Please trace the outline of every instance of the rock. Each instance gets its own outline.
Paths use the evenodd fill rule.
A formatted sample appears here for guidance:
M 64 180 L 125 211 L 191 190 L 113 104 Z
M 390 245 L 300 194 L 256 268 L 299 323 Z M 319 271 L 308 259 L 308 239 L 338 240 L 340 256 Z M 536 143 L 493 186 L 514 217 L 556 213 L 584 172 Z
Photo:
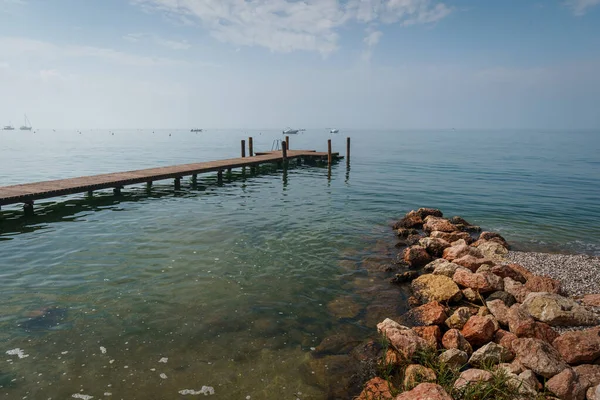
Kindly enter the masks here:
M 517 336 L 514 334 L 501 329 L 499 329 L 494 335 L 494 343 L 498 344 L 514 352 L 513 347 L 512 348 L 513 341 L 517 339 Z
M 600 327 L 594 327 L 594 328 L 578 331 L 567 332 L 554 340 L 553 345 L 568 364 L 589 363 L 593 362 L 600 357 Z
M 491 273 L 490 272 L 474 273 L 466 269 L 461 268 L 457 269 L 453 277 L 453 281 L 462 286 L 470 288 L 480 293 L 486 293 L 503 290 L 504 286 L 502 279 Z
M 526 268 L 519 264 L 511 263 L 512 264 L 508 264 L 508 267 L 521 274 L 525 279 L 526 280 L 535 275 L 530 271 Z
M 417 271 L 407 271 L 400 274 L 396 274 L 395 277 L 390 280 L 390 282 L 396 284 L 400 284 L 410 282 L 415 279 L 420 275 Z
M 508 315 L 509 309 L 502 300 L 496 300 L 486 301 L 487 307 L 491 313 L 502 326 L 508 326 Z M 500 293 L 499 291 L 495 293 Z
M 580 382 L 577 374 L 571 369 L 565 369 L 565 370 L 557 374 L 546 382 L 546 388 L 551 392 L 563 400 L 585 400 L 585 394 L 586 390 Z
M 484 258 L 477 258 L 469 254 L 468 254 L 458 258 L 454 259 L 454 263 L 464 267 L 472 271 L 472 272 L 476 272 L 482 265 L 491 265 L 495 264 L 490 259 Z
M 459 216 L 454 216 L 449 219 L 449 221 L 452 223 L 456 225 L 458 224 L 466 226 L 473 226 L 473 225 L 466 221 L 466 220 Z
M 472 368 L 474 369 L 469 369 L 461 373 L 458 378 L 454 384 L 454 388 L 458 390 L 462 389 L 466 386 L 474 383 L 483 382 L 490 382 L 493 378 L 492 374 L 488 371 Z
M 443 253 L 443 258 L 449 261 L 452 261 L 458 258 L 460 258 L 466 255 L 471 255 L 477 258 L 482 258 L 483 254 L 476 248 L 466 245 L 457 245 L 459 246 L 454 246 L 446 248 Z
M 436 382 L 437 377 L 434 371 L 421 365 L 416 364 L 412 364 L 407 366 L 405 371 L 403 384 L 405 388 L 409 390 L 413 388 L 417 385 L 424 382 Z
M 412 281 L 411 286 L 416 296 L 424 303 L 432 301 L 446 302 L 451 301 L 458 301 L 462 298 L 462 294 L 455 282 L 446 276 L 438 275 L 429 275 L 423 275 Z
M 586 396 L 587 400 L 600 400 L 600 385 L 596 385 L 596 386 L 589 388 L 586 394 Z
M 573 369 L 577 374 L 581 383 L 586 389 L 600 384 L 600 365 L 595 365 L 585 364 L 583 365 L 575 366 Z
M 480 266 L 476 271 L 478 273 L 488 272 L 491 273 L 491 269 L 492 267 L 488 264 L 484 264 Z
M 510 249 L 510 247 L 506 241 L 501 235 L 497 233 L 484 231 L 480 234 L 479 239 L 480 240 L 488 241 L 495 240 L 500 243 L 501 243 L 508 249 Z
M 492 273 L 502 278 L 506 278 L 508 277 L 516 281 L 524 284 L 526 281 L 525 277 L 521 273 L 507 265 L 496 265 L 492 267 Z
M 327 355 L 347 354 L 360 342 L 356 340 L 345 334 L 336 334 L 327 337 L 321 341 L 312 354 L 316 357 Z
M 438 238 L 425 237 L 425 238 L 420 239 L 419 243 L 431 256 L 436 257 L 441 257 L 443 254 L 443 250 L 451 246 L 450 243 L 442 239 Z
M 522 283 L 515 281 L 512 278 L 508 277 L 503 279 L 504 285 L 504 291 L 505 291 L 514 296 L 518 303 L 522 303 L 530 292 Z
M 407 238 L 411 235 L 419 234 L 417 233 L 419 232 L 415 229 L 411 228 L 398 228 L 400 229 L 396 229 L 396 236 L 400 237 L 401 238 Z
M 509 308 L 507 315 L 508 324 L 510 332 L 511 332 L 518 336 L 521 335 L 524 326 L 535 322 L 533 318 L 522 308 L 520 304 L 515 304 Z
M 400 221 L 396 222 L 393 226 L 394 229 L 397 230 L 401 228 L 421 228 L 423 224 L 423 219 L 415 211 L 411 211 L 405 215 Z
M 468 354 L 464 351 L 455 348 L 444 351 L 438 358 L 440 362 L 444 363 L 450 367 L 457 370 L 461 368 L 467 364 L 469 358 Z
M 461 267 L 458 265 L 443 259 L 438 259 L 445 261 L 442 263 L 438 263 L 438 264 L 435 268 L 432 273 L 435 275 L 443 275 L 452 278 L 457 269 Z
M 424 221 L 427 217 L 431 216 L 439 218 L 443 218 L 443 214 L 441 210 L 432 208 L 419 208 L 416 212 L 416 214 L 422 218 Z
M 377 325 L 378 332 L 384 335 L 392 347 L 405 359 L 412 359 L 413 355 L 418 351 L 424 350 L 429 347 L 427 342 L 410 329 L 388 318 Z
M 502 369 L 507 373 L 518 375 L 524 371 L 524 368 L 520 362 L 516 361 L 515 361 L 511 363 L 501 363 L 496 366 L 497 369 Z
M 395 400 L 453 400 L 451 396 L 440 386 L 436 384 L 432 383 L 421 383 L 413 389 L 407 392 L 405 392 L 396 397 Z
M 350 354 L 352 358 L 358 361 L 364 362 L 365 361 L 379 359 L 383 356 L 384 352 L 382 343 L 378 340 L 366 340 L 358 345 L 352 350 Z
M 454 313 L 447 319 L 445 320 L 445 324 L 451 329 L 458 329 L 458 330 L 462 329 L 468 320 L 471 316 L 471 313 L 468 307 L 461 307 L 456 309 Z
M 302 379 L 308 384 L 323 388 L 326 392 L 326 398 L 348 398 L 349 391 L 357 393 L 361 390 L 360 384 L 356 380 L 352 378 L 353 374 L 357 374 L 359 370 L 355 361 L 349 355 L 336 355 L 319 358 L 310 358 L 304 363 L 300 365 L 299 370 Z
M 475 347 L 483 345 L 491 341 L 496 330 L 495 325 L 491 317 L 487 316 L 483 317 L 479 316 L 471 316 L 461 331 L 461 333 L 470 344 Z
M 412 246 L 405 249 L 403 253 L 403 259 L 410 267 L 414 268 L 418 268 L 423 266 L 427 264 L 431 261 L 431 257 L 423 247 L 419 246 Z
M 409 307 L 414 308 L 420 306 L 421 304 L 420 300 L 415 297 L 416 296 L 410 296 L 407 300 Z
M 470 288 L 466 288 L 462 290 L 463 297 L 467 299 L 469 301 L 473 303 L 481 303 L 481 299 L 480 296 L 477 292 Z
M 588 306 L 593 307 L 600 307 L 600 294 L 589 294 L 584 296 L 581 300 L 582 303 Z
M 368 381 L 365 385 L 363 390 L 358 397 L 357 400 L 389 399 L 393 399 L 392 391 L 395 391 L 395 389 L 391 383 L 379 377 L 375 377 Z
M 568 367 L 561 357 L 558 351 L 546 342 L 538 339 L 528 338 L 521 338 L 513 341 L 512 346 L 513 350 L 516 354 L 517 358 L 526 368 L 530 369 L 537 374 L 546 378 L 550 378 Z
M 501 362 L 509 362 L 514 358 L 514 354 L 506 348 L 497 344 L 491 341 L 474 352 L 471 356 L 468 363 L 475 367 L 483 367 L 488 365 L 497 364 Z
M 450 262 L 442 258 L 437 258 L 439 259 L 435 259 L 423 267 L 423 271 L 427 273 L 431 273 L 439 266 Z
M 528 322 L 520 326 L 515 334 L 519 337 L 530 338 L 534 338 L 542 340 L 552 344 L 555 339 L 560 336 L 557 332 L 553 330 L 550 326 L 544 323 L 535 321 L 536 322 Z
M 544 276 L 540 276 L 534 275 L 529 278 L 525 284 L 525 288 L 532 292 L 546 292 L 550 293 L 561 294 L 562 291 L 560 282 L 556 280 L 549 277 Z
M 459 330 L 455 329 L 450 329 L 443 335 L 442 340 L 442 346 L 446 349 L 457 349 L 465 352 L 469 355 L 472 354 L 473 350 L 471 345 L 464 337 Z
M 384 368 L 388 366 L 399 366 L 403 361 L 402 357 L 394 350 L 392 348 L 388 348 L 386 351 L 385 356 L 385 363 Z
M 453 246 L 457 246 L 468 245 L 467 241 L 463 239 L 460 239 L 450 243 L 452 247 Z
M 535 390 L 539 390 L 543 388 L 541 384 L 538 380 L 534 372 L 528 369 L 523 371 L 519 374 L 519 377 L 522 381 L 527 383 L 531 387 Z
M 462 239 L 467 243 L 470 243 L 472 240 L 471 236 L 465 232 L 446 232 L 434 231 L 430 233 L 430 237 L 442 239 L 450 243 L 452 243 Z
M 487 297 L 486 300 L 488 302 L 495 300 L 500 300 L 508 307 L 510 307 L 517 302 L 513 295 L 505 291 L 496 291 Z
M 556 294 L 541 292 L 543 293 L 530 293 L 521 306 L 534 318 L 553 326 L 585 326 L 596 325 L 600 323 L 599 319 L 593 312 L 589 311 L 571 299 L 566 298 Z
M 416 327 L 412 328 L 415 333 L 419 336 L 425 340 L 432 349 L 436 349 L 440 347 L 441 339 L 442 341 L 442 336 L 441 329 L 436 324 L 432 326 Z
M 491 313 L 489 309 L 485 306 L 480 306 L 482 307 L 479 307 L 476 315 L 481 316 L 491 315 Z
M 454 232 L 459 230 L 451 223 L 447 219 L 431 216 L 429 216 L 424 219 L 425 222 L 422 229 L 426 232 L 440 231 L 441 232 Z
M 344 297 L 339 297 L 327 304 L 327 308 L 329 312 L 333 315 L 338 318 L 353 318 L 357 316 L 361 310 L 361 306 L 355 302 L 351 296 L 342 296 Z
M 507 248 L 503 245 L 494 241 L 487 241 L 481 244 L 476 248 L 481 251 L 484 257 L 485 258 L 497 262 L 503 262 L 504 258 L 508 252 Z

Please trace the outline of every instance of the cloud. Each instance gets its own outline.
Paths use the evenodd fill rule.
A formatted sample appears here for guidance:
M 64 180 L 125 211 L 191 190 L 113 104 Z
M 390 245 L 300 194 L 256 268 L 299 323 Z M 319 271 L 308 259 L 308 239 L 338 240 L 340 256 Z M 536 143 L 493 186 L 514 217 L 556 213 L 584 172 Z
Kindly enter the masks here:
M 339 30 L 342 26 L 352 22 L 367 24 L 380 23 L 388 24 L 397 23 L 408 25 L 433 23 L 442 19 L 451 12 L 451 8 L 435 0 L 313 0 L 296 1 L 288 0 L 257 0 L 251 1 L 229 0 L 129 0 L 146 11 L 162 13 L 169 18 L 175 18 L 187 24 L 191 23 L 203 25 L 216 40 L 239 46 L 261 46 L 276 52 L 290 52 L 295 50 L 314 51 L 327 54 L 338 48 Z
M 600 4 L 600 0 L 567 0 L 565 4 L 572 9 L 573 14 L 577 16 L 581 16 L 585 14 L 588 10 L 590 8 Z
M 383 33 L 370 27 L 365 30 L 367 34 L 363 40 L 366 46 L 366 48 L 363 52 L 361 56 L 362 60 L 366 62 L 369 62 L 372 56 L 373 47 L 377 45 Z
M 165 39 L 159 36 L 153 34 L 143 33 L 130 33 L 122 37 L 126 40 L 132 43 L 136 43 L 140 42 L 145 39 L 148 39 L 154 42 L 155 44 L 175 50 L 187 50 L 192 46 L 185 40 L 175 40 Z

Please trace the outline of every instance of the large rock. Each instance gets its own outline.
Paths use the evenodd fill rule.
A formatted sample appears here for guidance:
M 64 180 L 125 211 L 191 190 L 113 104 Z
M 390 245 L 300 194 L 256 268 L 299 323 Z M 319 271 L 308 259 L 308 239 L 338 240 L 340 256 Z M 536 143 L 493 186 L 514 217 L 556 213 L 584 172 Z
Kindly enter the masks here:
M 516 281 L 509 277 L 503 279 L 504 285 L 504 291 L 505 291 L 514 296 L 518 303 L 522 303 L 530 292 L 529 290 L 525 288 L 524 284 Z
M 423 220 L 430 216 L 441 218 L 443 217 L 443 213 L 441 210 L 432 208 L 419 208 L 416 212 L 416 214 L 420 216 Z
M 415 333 L 427 342 L 429 346 L 433 349 L 439 348 L 441 343 L 442 337 L 441 329 L 436 324 L 431 326 L 424 326 L 411 328 Z
M 600 307 L 600 294 L 589 294 L 584 296 L 581 300 L 582 303 L 587 306 L 592 307 Z
M 470 236 L 467 232 L 448 232 L 434 231 L 430 233 L 430 237 L 442 239 L 450 243 L 452 243 L 462 239 L 467 243 L 468 243 L 472 240 Z
M 467 307 L 461 307 L 456 309 L 454 313 L 447 319 L 445 320 L 445 324 L 451 329 L 462 329 L 471 316 L 471 310 Z
M 457 227 L 452 224 L 451 222 L 446 219 L 438 217 L 432 216 L 427 216 L 424 220 L 425 222 L 422 229 L 426 232 L 440 231 L 441 232 L 454 232 L 459 231 Z
M 552 344 L 555 339 L 559 337 L 559 333 L 546 324 L 541 322 L 533 321 L 522 324 L 516 332 L 516 336 L 523 338 L 534 338 L 539 339 Z
M 395 230 L 395 234 L 400 238 L 407 238 L 411 235 L 415 235 L 419 233 L 418 232 L 416 229 L 412 228 L 400 228 Z
M 471 255 L 477 258 L 482 258 L 483 254 L 476 248 L 466 245 L 456 245 L 458 246 L 453 246 L 445 249 L 443 253 L 443 258 L 447 260 L 452 261 L 458 258 L 462 257 L 466 255 Z
M 458 301 L 462 298 L 462 293 L 454 281 L 446 276 L 426 274 L 412 281 L 411 286 L 416 296 L 424 303 L 435 301 L 441 302 Z
M 505 291 L 498 291 L 493 293 L 486 298 L 486 301 L 489 302 L 495 300 L 500 300 L 508 307 L 510 307 L 517 302 L 513 295 Z
M 594 328 L 578 331 L 567 332 L 554 340 L 553 345 L 569 364 L 588 363 L 593 362 L 600 357 L 600 327 L 594 327 Z
M 474 273 L 464 268 L 458 268 L 453 277 L 454 282 L 464 287 L 470 288 L 480 293 L 486 293 L 503 290 L 504 286 L 503 282 L 501 278 L 489 272 Z
M 492 272 L 498 276 L 502 278 L 506 278 L 508 277 L 516 281 L 524 284 L 526 281 L 525 277 L 518 270 L 514 269 L 507 265 L 496 265 L 492 267 Z
M 600 385 L 596 385 L 596 386 L 589 388 L 586 394 L 586 396 L 587 400 L 600 400 Z
M 483 317 L 479 316 L 471 316 L 461 331 L 461 333 L 468 342 L 474 347 L 480 346 L 492 341 L 495 331 L 497 330 L 492 317 L 488 316 Z
M 478 369 L 472 368 L 474 369 L 469 369 L 461 373 L 458 378 L 454 384 L 454 388 L 458 390 L 462 389 L 466 386 L 472 384 L 482 382 L 489 382 L 493 379 L 493 375 L 489 372 L 484 370 Z
M 394 224 L 393 228 L 397 230 L 401 228 L 421 228 L 423 224 L 423 219 L 417 212 L 413 210 L 408 213 L 399 221 Z
M 412 246 L 405 249 L 403 253 L 403 259 L 410 267 L 414 268 L 418 268 L 424 266 L 430 262 L 431 262 L 431 257 L 424 247 L 418 246 Z
M 550 293 L 561 294 L 562 290 L 560 282 L 556 280 L 546 276 L 542 276 L 534 275 L 529 278 L 525 284 L 525 288 L 532 292 L 546 292 Z
M 477 246 L 478 250 L 480 250 L 485 258 L 497 262 L 503 262 L 504 258 L 508 252 L 507 248 L 503 245 L 497 242 L 493 241 L 487 241 L 482 243 Z
M 423 326 L 443 324 L 447 317 L 444 306 L 436 301 L 434 301 L 412 309 L 400 317 L 400 323 L 410 326 Z
M 546 383 L 546 388 L 562 400 L 585 400 L 586 388 L 582 385 L 576 372 L 571 369 L 566 369 L 551 378 Z
M 503 362 L 509 362 L 514 358 L 514 354 L 508 349 L 493 342 L 490 342 L 480 348 L 474 352 L 471 356 L 468 363 L 475 367 L 482 367 Z
M 434 383 L 421 383 L 413 389 L 407 392 L 405 392 L 396 397 L 395 400 L 453 400 L 451 396 L 440 386 Z
M 416 352 L 424 350 L 428 348 L 428 343 L 409 328 L 403 326 L 388 318 L 377 325 L 378 332 L 384 335 L 392 347 L 405 359 L 411 359 Z
M 523 276 L 525 280 L 529 279 L 533 276 L 536 275 L 530 271 L 526 268 L 519 264 L 512 263 L 507 266 L 516 272 L 517 272 L 522 276 Z M 519 282 L 521 280 L 515 279 Z M 521 282 L 524 283 L 526 282 Z
M 482 265 L 486 265 L 493 266 L 494 262 L 487 258 L 478 258 L 468 254 L 458 258 L 454 259 L 453 262 L 468 269 L 473 272 L 476 272 Z
M 513 348 L 512 347 L 514 340 L 518 339 L 516 335 L 510 332 L 500 329 L 494 333 L 494 343 L 498 344 L 514 352 Z
M 431 256 L 436 257 L 442 257 L 444 249 L 445 249 L 451 246 L 449 242 L 439 238 L 426 237 L 421 239 L 420 239 L 419 243 Z
M 448 261 L 444 259 L 439 259 L 435 261 L 438 261 L 443 260 L 443 262 L 438 263 L 432 273 L 435 275 L 443 275 L 452 278 L 457 269 L 461 267 L 460 266 L 454 263 Z
M 472 354 L 473 350 L 471 345 L 464 337 L 459 330 L 455 329 L 450 329 L 443 335 L 442 340 L 442 346 L 446 349 L 457 349 L 463 351 L 469 355 Z
M 468 354 L 464 351 L 455 348 L 444 351 L 438 358 L 440 362 L 445 364 L 452 368 L 457 370 L 461 368 L 467 364 L 469 358 Z
M 600 384 L 600 365 L 595 365 L 586 364 L 582 365 L 576 366 L 573 369 L 578 375 L 581 383 L 586 389 L 593 386 Z
M 599 319 L 593 312 L 589 311 L 571 299 L 566 298 L 557 294 L 541 292 L 543 293 L 530 293 L 521 306 L 534 318 L 553 326 L 585 326 L 596 325 L 600 323 Z
M 409 389 L 413 388 L 420 383 L 427 382 L 436 382 L 437 377 L 434 371 L 431 369 L 418 364 L 412 364 L 407 366 L 404 374 L 404 381 L 403 383 L 405 388 Z
M 347 354 L 360 342 L 353 338 L 345 334 L 341 333 L 325 337 L 321 342 L 315 349 L 312 356 L 318 357 L 326 355 Z
M 479 240 L 486 241 L 495 241 L 502 244 L 508 249 L 510 249 L 510 247 L 504 238 L 499 234 L 494 232 L 489 232 L 485 231 L 480 234 L 479 239 Z
M 475 304 L 481 304 L 482 300 L 481 295 L 477 292 L 470 288 L 466 288 L 462 290 L 463 297 L 468 301 Z
M 512 341 L 512 349 L 516 354 L 517 358 L 526 368 L 530 369 L 537 374 L 546 378 L 550 378 L 568 367 L 557 350 L 548 343 L 538 339 L 526 338 L 522 338 Z
M 522 308 L 520 304 L 515 304 L 509 308 L 507 315 L 508 324 L 510 332 L 514 333 L 515 335 L 520 336 L 524 326 L 536 321 Z
M 502 300 L 487 300 L 486 304 L 491 313 L 502 326 L 508 326 L 508 315 L 509 309 Z M 500 292 L 495 292 L 498 293 Z
M 368 381 L 365 385 L 363 390 L 360 394 L 357 400 L 389 399 L 393 399 L 392 391 L 395 391 L 395 389 L 391 383 L 379 377 L 375 377 Z

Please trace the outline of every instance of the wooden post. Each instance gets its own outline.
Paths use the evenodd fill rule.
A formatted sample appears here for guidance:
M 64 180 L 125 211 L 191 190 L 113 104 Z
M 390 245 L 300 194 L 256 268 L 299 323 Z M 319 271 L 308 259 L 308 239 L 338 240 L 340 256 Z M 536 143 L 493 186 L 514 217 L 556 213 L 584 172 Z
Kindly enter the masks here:
M 350 137 L 347 137 L 347 144 L 346 157 L 347 165 L 351 164 L 350 163 L 350 153 L 351 141 Z
M 113 193 L 116 197 L 117 196 L 121 195 L 121 191 L 122 187 L 120 186 L 118 186 L 113 189 Z
M 217 179 L 219 183 L 222 183 L 223 176 L 223 172 L 220 168 L 217 172 Z
M 198 176 L 197 174 L 193 174 L 192 176 L 192 180 L 193 182 L 197 182 L 197 176 Z
M 87 190 L 89 191 L 87 193 L 88 197 L 93 197 L 93 192 L 95 191 L 91 190 Z
M 29 200 L 25 202 L 23 208 L 25 216 L 26 215 L 30 216 L 34 214 L 34 209 L 33 204 L 34 204 L 33 200 Z
M 287 142 L 283 141 L 285 142 L 282 142 L 282 155 L 284 163 L 286 160 L 287 162 Z
M 332 163 L 332 148 L 331 139 L 328 139 L 328 165 L 331 165 Z
M 249 155 L 250 157 L 254 156 L 253 147 L 253 138 L 249 136 L 248 141 Z
M 287 149 L 289 150 L 290 148 L 290 141 L 289 136 L 286 136 L 285 140 Z
M 152 181 L 148 181 L 146 184 L 147 191 L 148 189 L 149 191 L 152 187 L 153 183 Z
M 181 177 L 176 177 L 174 180 L 174 189 L 176 190 L 180 190 L 181 184 Z
M 241 156 L 243 159 L 246 155 L 246 153 L 245 140 L 241 140 Z

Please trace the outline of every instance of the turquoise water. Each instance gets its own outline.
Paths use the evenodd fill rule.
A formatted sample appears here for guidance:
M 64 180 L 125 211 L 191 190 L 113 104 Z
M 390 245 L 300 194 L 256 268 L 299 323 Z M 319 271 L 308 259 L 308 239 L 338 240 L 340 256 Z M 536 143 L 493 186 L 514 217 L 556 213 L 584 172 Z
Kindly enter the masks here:
M 4 398 L 69 398 L 76 393 L 102 398 L 146 399 L 187 398 L 178 391 L 213 386 L 216 398 L 282 398 L 319 399 L 333 397 L 330 381 L 321 377 L 333 363 L 349 363 L 343 354 L 316 360 L 313 349 L 326 337 L 342 333 L 358 340 L 373 334 L 379 317 L 404 310 L 405 289 L 389 286 L 381 269 L 395 257 L 394 241 L 388 223 L 411 209 L 423 206 L 439 207 L 448 215 L 459 215 L 490 230 L 499 231 L 519 249 L 600 254 L 600 132 L 496 131 L 345 131 L 331 136 L 324 130 L 309 130 L 291 138 L 291 148 L 325 150 L 327 138 L 333 138 L 333 148 L 344 153 L 346 135 L 352 137 L 351 168 L 340 162 L 329 173 L 325 166 L 291 165 L 287 172 L 266 166 L 257 173 L 237 171 L 220 186 L 213 175 L 200 176 L 196 186 L 184 181 L 180 192 L 174 192 L 170 181 L 157 182 L 149 193 L 144 186 L 126 188 L 121 199 L 103 191 L 86 200 L 84 194 L 37 202 L 35 217 L 24 217 L 18 207 L 3 207 L 0 218 L 0 347 L 0 395 Z M 66 131 L 41 130 L 35 133 L 0 132 L 0 185 L 234 157 L 238 156 L 240 140 L 253 135 L 256 150 L 268 150 L 281 133 L 273 131 L 212 130 L 199 134 L 182 131 Z M 5 353 L 20 348 L 28 358 Z

